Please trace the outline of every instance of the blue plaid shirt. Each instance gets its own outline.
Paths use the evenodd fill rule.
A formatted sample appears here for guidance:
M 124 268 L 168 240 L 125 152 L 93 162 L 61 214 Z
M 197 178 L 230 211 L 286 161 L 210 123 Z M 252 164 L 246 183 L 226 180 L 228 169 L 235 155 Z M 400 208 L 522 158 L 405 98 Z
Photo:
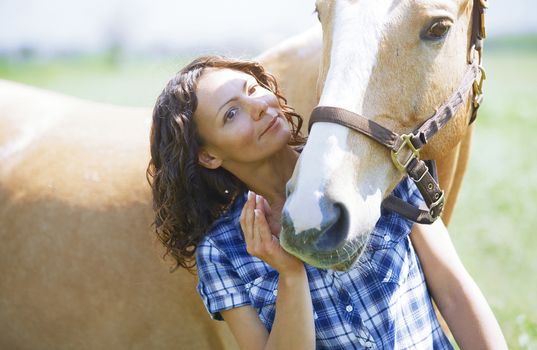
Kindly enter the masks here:
M 420 264 L 409 238 L 412 223 L 395 213 L 382 210 L 382 215 L 372 233 L 367 247 L 359 262 L 346 272 L 319 269 L 305 264 L 313 306 L 317 349 L 449 349 L 453 348 L 440 326 L 433 309 Z M 221 320 L 220 311 L 251 304 L 257 311 L 260 319 L 270 333 L 275 316 L 278 281 L 278 272 L 261 260 L 248 254 L 239 221 L 241 211 L 246 199 L 246 193 L 237 199 L 226 213 L 216 221 L 197 249 L 197 265 L 199 281 L 197 288 L 212 319 Z M 418 206 L 423 200 L 413 182 L 408 177 L 396 187 L 393 193 L 400 198 Z

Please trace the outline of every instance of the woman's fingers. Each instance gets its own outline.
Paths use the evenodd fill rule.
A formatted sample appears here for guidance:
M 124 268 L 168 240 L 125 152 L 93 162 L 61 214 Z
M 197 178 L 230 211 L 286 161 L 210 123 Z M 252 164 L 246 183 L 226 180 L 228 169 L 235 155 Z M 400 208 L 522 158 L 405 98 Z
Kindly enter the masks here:
M 267 211 L 271 211 L 268 202 L 262 196 L 258 195 L 253 192 L 249 192 L 247 201 L 243 207 L 240 220 L 242 229 L 244 233 L 248 253 L 261 259 L 270 264 L 275 264 L 280 259 L 281 252 L 279 252 L 279 242 L 277 238 L 273 236 L 267 215 Z
M 243 208 L 241 216 L 241 226 L 247 242 L 252 240 L 254 235 L 254 219 L 255 197 L 255 193 L 248 191 L 248 198 Z
M 280 272 L 293 271 L 305 268 L 302 262 L 282 249 L 279 242 L 278 238 L 273 234 L 269 225 L 270 216 L 268 216 L 270 207 L 264 198 L 255 194 L 254 192 L 250 192 L 241 214 L 241 226 L 244 232 L 246 240 L 246 249 L 249 254 L 262 260 Z M 279 223 L 274 223 L 278 225 L 277 229 L 279 232 Z
M 254 235 L 256 239 L 259 239 L 260 243 L 265 246 L 270 244 L 272 240 L 272 235 L 270 231 L 269 227 L 264 214 L 261 210 L 255 208 L 254 231 Z
M 262 198 L 262 206 L 265 213 L 267 217 L 271 216 L 272 214 L 272 210 L 269 203 L 268 202 L 263 196 Z
M 263 197 L 262 198 L 262 205 L 261 205 L 265 214 L 266 220 L 270 229 L 271 233 L 277 237 L 279 237 L 280 229 L 280 224 L 279 220 L 273 217 L 272 214 L 272 210 L 270 205 L 267 200 Z

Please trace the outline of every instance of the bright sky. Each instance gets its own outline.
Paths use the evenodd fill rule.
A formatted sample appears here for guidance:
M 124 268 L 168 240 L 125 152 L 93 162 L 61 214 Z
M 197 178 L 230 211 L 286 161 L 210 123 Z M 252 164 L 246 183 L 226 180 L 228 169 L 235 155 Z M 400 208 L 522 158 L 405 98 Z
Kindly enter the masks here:
M 285 38 L 308 28 L 317 20 L 312 14 L 315 0 L 104 0 L 0 0 L 0 52 L 16 50 L 22 47 L 34 48 L 41 52 L 53 53 L 59 51 L 92 51 L 108 47 L 113 40 L 120 41 L 129 50 L 156 51 L 164 48 L 183 49 L 195 46 L 231 49 L 249 47 L 260 51 L 273 45 Z M 493 36 L 508 33 L 537 32 L 537 0 L 489 0 L 488 22 L 488 35 Z

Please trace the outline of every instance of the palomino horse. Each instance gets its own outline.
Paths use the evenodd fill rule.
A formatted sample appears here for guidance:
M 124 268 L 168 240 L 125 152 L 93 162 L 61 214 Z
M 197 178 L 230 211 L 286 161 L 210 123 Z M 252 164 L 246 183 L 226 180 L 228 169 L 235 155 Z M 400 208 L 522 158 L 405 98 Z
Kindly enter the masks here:
M 398 137 L 392 140 L 399 142 L 394 150 L 412 149 L 418 143 L 426 144 L 434 128 L 427 129 L 426 137 L 409 135 L 414 128 L 422 124 L 446 101 L 458 100 L 439 110 L 442 120 L 435 120 L 435 129 L 449 119 L 445 127 L 421 152 L 424 159 L 441 159 L 466 136 L 473 108 L 478 105 L 478 99 L 472 98 L 471 87 L 479 98 L 483 75 L 478 63 L 481 59 L 480 44 L 484 33 L 483 10 L 486 1 L 456 0 L 318 0 L 316 6 L 323 29 L 323 55 L 320 76 L 320 106 L 331 106 L 317 109 L 316 118 L 326 110 L 337 116 L 321 115 L 320 121 L 313 124 L 308 140 L 287 189 L 287 198 L 282 215 L 282 229 L 280 240 L 285 249 L 314 266 L 329 268 L 345 269 L 357 259 L 364 247 L 368 236 L 380 216 L 381 203 L 404 175 L 394 165 L 411 164 L 412 157 L 392 162 L 389 149 L 380 143 L 387 132 Z M 439 201 L 432 204 L 429 218 L 436 215 Z M 361 120 L 360 132 L 347 126 Z M 464 105 L 457 114 L 454 106 Z M 434 199 L 442 199 L 439 192 L 434 194 Z M 400 140 L 398 136 L 405 133 L 409 136 Z

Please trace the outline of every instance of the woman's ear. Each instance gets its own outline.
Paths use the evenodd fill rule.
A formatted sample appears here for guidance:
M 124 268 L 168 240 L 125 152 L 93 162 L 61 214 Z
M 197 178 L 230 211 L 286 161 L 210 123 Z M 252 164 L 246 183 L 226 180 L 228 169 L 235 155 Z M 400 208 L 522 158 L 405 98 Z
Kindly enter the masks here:
M 222 162 L 222 159 L 210 154 L 207 150 L 203 149 L 201 151 L 200 149 L 198 156 L 199 164 L 209 169 L 215 169 L 221 166 Z

